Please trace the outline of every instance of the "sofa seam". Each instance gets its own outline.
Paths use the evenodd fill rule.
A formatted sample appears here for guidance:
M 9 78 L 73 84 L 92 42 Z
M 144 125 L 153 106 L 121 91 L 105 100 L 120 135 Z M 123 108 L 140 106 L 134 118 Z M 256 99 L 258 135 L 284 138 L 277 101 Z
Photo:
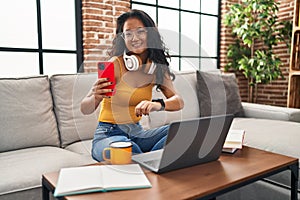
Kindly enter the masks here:
M 43 186 L 41 184 L 33 186 L 20 189 L 16 189 L 5 192 L 0 193 L 0 197 L 2 195 L 13 194 L 11 193 L 16 193 L 32 189 L 40 188 Z

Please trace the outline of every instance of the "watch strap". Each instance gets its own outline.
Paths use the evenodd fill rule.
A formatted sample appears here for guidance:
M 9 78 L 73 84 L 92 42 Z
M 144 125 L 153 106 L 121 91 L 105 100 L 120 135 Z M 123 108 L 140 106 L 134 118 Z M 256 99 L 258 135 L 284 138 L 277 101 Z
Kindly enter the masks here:
M 163 99 L 153 99 L 152 102 L 159 102 L 161 105 L 161 109 L 157 111 L 161 111 L 165 110 L 165 103 Z

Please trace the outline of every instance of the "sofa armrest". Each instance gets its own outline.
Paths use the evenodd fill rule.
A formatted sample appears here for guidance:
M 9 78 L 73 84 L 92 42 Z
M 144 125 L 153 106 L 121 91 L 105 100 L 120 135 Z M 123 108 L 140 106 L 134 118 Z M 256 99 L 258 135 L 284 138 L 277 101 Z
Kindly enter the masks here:
M 300 109 L 295 108 L 291 108 L 275 106 L 259 104 L 242 102 L 243 109 L 245 117 L 254 118 L 272 119 L 277 120 L 289 121 L 300 122 Z

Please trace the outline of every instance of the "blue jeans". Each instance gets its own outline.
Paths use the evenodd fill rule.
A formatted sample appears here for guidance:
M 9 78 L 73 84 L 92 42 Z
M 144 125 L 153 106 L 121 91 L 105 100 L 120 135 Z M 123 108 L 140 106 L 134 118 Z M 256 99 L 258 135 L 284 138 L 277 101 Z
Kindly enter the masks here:
M 93 141 L 92 146 L 92 156 L 95 160 L 99 161 L 103 161 L 102 152 L 104 148 L 109 147 L 110 143 L 118 141 L 131 141 L 133 145 L 132 150 L 133 154 L 135 154 L 161 149 L 164 147 L 165 142 L 169 127 L 169 124 L 158 128 L 148 130 L 144 130 L 139 123 L 133 124 L 114 124 L 102 122 L 99 122 L 95 132 Z

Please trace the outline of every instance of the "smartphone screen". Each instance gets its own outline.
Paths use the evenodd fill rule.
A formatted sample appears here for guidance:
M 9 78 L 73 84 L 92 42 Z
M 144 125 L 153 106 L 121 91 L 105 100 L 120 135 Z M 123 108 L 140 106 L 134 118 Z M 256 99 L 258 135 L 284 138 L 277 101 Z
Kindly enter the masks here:
M 114 83 L 111 85 L 104 88 L 111 89 L 112 89 L 115 91 L 106 93 L 107 96 L 112 96 L 114 95 L 116 91 L 115 87 L 116 83 L 115 82 L 114 67 L 114 63 L 112 62 L 98 62 L 98 78 L 109 78 L 109 81 Z

